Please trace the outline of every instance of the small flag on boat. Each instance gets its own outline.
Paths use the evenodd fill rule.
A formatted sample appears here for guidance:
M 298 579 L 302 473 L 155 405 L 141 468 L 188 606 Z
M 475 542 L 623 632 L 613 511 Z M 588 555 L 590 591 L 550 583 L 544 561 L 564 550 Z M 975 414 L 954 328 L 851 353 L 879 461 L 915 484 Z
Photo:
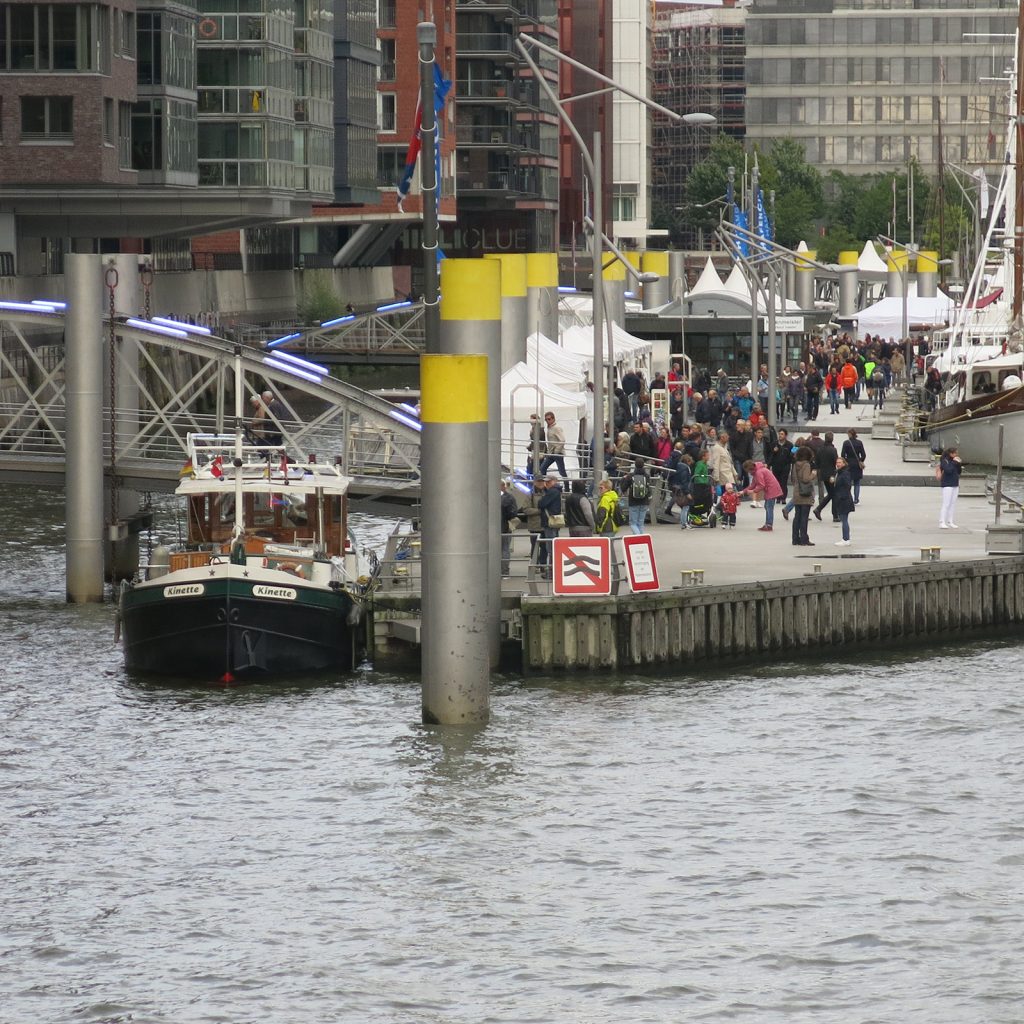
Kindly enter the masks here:
M 223 470 L 222 468 L 223 460 L 222 456 L 218 456 L 213 459 L 210 467 L 210 471 L 213 476 L 218 479 L 223 478 Z
M 179 479 L 194 475 L 194 467 L 190 457 L 179 471 Z

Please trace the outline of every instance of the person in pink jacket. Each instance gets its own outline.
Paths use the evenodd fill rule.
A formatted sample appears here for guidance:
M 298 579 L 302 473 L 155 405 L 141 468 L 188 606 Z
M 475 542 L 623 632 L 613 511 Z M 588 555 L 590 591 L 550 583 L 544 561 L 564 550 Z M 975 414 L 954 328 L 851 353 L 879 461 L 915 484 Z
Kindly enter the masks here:
M 742 465 L 750 481 L 748 486 L 742 493 L 758 494 L 763 492 L 765 516 L 765 524 L 759 528 L 759 532 L 772 532 L 773 528 L 775 501 L 783 495 L 783 490 L 777 479 L 768 467 L 762 462 L 756 462 L 749 460 Z

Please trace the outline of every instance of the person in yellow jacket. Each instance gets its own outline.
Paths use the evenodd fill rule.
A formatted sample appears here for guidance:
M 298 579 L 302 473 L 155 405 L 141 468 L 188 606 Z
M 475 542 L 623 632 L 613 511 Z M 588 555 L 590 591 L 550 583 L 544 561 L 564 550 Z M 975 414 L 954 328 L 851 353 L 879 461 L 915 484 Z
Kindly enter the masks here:
M 610 480 L 602 480 L 599 484 L 599 499 L 595 515 L 595 533 L 599 535 L 615 535 L 619 528 L 615 521 L 615 511 L 619 504 L 619 497 Z

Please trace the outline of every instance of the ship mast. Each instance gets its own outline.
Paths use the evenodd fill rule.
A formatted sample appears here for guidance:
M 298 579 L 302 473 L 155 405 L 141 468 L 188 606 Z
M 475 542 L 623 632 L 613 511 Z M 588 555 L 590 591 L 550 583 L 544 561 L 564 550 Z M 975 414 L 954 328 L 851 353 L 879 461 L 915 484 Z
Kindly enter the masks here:
M 1014 262 L 1013 275 L 1012 322 L 1017 322 L 1021 316 L 1024 287 L 1024 174 L 1021 169 L 1024 158 L 1024 1 L 1018 5 L 1018 19 L 1016 39 L 1015 81 L 1015 114 L 1014 195 L 1015 199 L 1013 253 Z

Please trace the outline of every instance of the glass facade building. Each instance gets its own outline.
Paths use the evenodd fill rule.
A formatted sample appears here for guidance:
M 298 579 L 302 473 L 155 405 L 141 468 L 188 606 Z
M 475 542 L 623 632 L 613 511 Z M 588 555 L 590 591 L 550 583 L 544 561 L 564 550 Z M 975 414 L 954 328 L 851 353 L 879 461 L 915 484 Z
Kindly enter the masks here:
M 746 12 L 746 119 L 748 140 L 765 147 L 778 137 L 792 137 L 802 142 L 809 160 L 821 169 L 860 173 L 887 171 L 914 158 L 929 173 L 935 173 L 939 156 L 939 127 L 941 122 L 943 160 L 972 167 L 1002 162 L 1008 97 L 1005 69 L 1012 59 L 1017 0 L 978 0 L 972 4 L 942 0 L 760 0 Z

